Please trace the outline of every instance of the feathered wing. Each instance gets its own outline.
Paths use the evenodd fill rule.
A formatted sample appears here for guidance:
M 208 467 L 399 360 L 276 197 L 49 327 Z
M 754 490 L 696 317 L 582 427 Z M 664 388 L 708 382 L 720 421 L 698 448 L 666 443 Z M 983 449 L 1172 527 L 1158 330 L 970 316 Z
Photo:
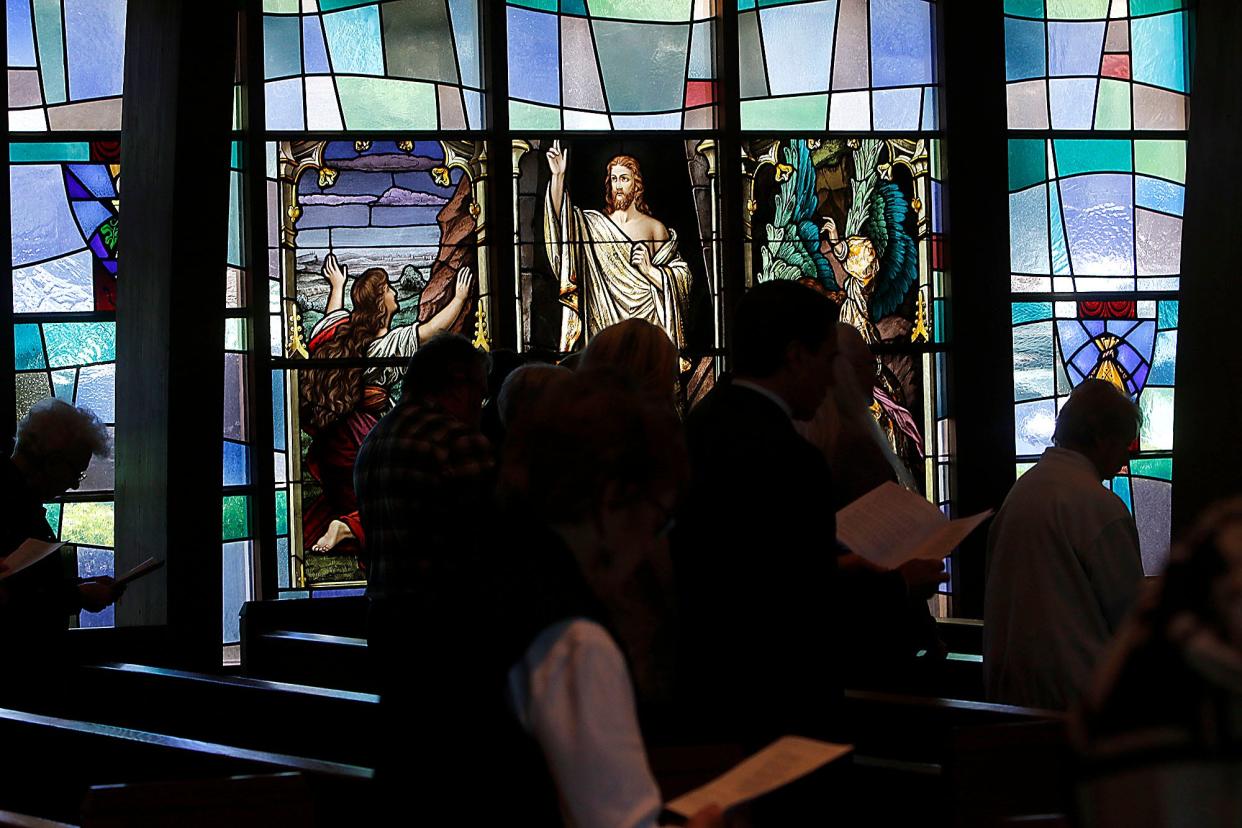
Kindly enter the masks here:
M 872 241 L 880 263 L 869 305 L 871 319 L 876 322 L 895 311 L 918 278 L 918 250 L 916 241 L 910 237 L 904 226 L 911 210 L 908 201 L 897 185 L 891 182 L 880 182 L 872 189 L 864 232 Z
M 792 168 L 776 196 L 773 220 L 767 226 L 767 241 L 761 251 L 762 267 L 758 280 L 814 278 L 831 289 L 838 289 L 828 261 L 820 251 L 819 228 L 814 218 L 818 204 L 815 188 L 815 172 L 806 140 L 796 139 L 783 149 L 784 162 Z

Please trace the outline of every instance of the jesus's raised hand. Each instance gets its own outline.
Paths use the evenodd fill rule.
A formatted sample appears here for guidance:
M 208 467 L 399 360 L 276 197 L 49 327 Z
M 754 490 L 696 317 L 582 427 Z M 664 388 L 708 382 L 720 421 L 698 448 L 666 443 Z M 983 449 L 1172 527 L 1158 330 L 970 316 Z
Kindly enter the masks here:
M 568 158 L 568 148 L 562 149 L 560 146 L 559 140 L 555 140 L 546 154 L 551 172 L 555 176 L 564 176 L 567 170 Z

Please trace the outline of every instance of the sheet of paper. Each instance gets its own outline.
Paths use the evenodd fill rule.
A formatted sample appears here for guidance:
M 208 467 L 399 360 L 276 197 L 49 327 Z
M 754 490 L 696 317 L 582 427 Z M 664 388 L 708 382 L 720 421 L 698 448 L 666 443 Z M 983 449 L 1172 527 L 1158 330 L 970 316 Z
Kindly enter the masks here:
M 923 497 L 892 482 L 887 482 L 841 509 L 836 515 L 837 539 L 852 551 L 875 564 L 890 569 L 900 565 L 911 558 L 914 549 L 948 522 L 942 513 Z
M 710 804 L 715 804 L 724 810 L 755 798 L 785 785 L 851 752 L 854 746 L 829 743 L 797 736 L 786 736 L 773 743 L 707 784 L 668 803 L 666 809 L 688 817 Z
M 36 563 L 64 546 L 63 542 L 50 542 L 33 539 L 27 539 L 15 550 L 2 560 L 8 569 L 0 573 L 0 580 L 11 576 Z
M 164 561 L 152 558 L 148 558 L 125 573 L 117 577 L 114 583 L 118 585 L 124 584 L 142 577 L 158 569 L 164 565 Z

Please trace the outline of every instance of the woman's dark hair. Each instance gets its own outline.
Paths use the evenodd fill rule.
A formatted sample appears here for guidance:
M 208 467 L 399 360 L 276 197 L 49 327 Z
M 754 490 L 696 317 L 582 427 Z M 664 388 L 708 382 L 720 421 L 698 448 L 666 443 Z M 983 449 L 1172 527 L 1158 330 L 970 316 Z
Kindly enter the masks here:
M 382 268 L 370 268 L 354 280 L 350 294 L 354 307 L 348 319 L 340 324 L 332 338 L 317 348 L 312 359 L 365 357 L 368 347 L 391 321 L 383 300 L 388 288 L 388 273 Z M 340 419 L 354 409 L 362 395 L 362 367 L 334 367 L 303 372 L 299 388 L 301 416 L 314 428 L 321 429 Z
M 651 496 L 662 487 L 679 487 L 688 479 L 688 456 L 677 419 L 667 405 L 661 406 L 645 399 L 628 381 L 611 371 L 597 369 L 568 373 L 554 381 L 535 403 L 513 423 L 507 439 L 501 473 L 501 494 L 506 503 L 547 523 L 571 523 L 587 518 L 602 501 L 607 488 L 613 485 L 623 499 L 634 501 Z

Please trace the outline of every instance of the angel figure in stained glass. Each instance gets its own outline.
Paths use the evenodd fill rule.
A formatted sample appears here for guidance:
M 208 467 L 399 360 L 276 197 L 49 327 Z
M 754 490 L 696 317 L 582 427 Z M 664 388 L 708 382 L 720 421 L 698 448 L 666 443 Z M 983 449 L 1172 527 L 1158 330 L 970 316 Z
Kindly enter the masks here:
M 679 251 L 677 233 L 652 215 L 644 197 L 641 167 L 635 158 L 623 154 L 610 159 L 604 171 L 605 211 L 584 210 L 571 203 L 564 185 L 569 153 L 556 140 L 546 154 L 552 176 L 546 194 L 543 222 L 547 256 L 560 281 L 560 299 L 564 306 L 560 350 L 571 351 L 581 337 L 582 291 L 586 294 L 585 318 L 587 339 L 607 326 L 631 318 L 642 318 L 664 329 L 680 350 L 685 344 L 684 321 L 692 273 Z
M 918 279 L 918 246 L 905 226 L 911 214 L 911 204 L 896 182 L 881 179 L 881 157 L 886 142 L 880 138 L 818 143 L 796 138 L 783 148 L 784 163 L 776 165 L 777 192 L 773 219 L 766 227 L 767 241 L 761 249 L 761 281 L 781 278 L 802 280 L 829 294 L 840 306 L 840 320 L 859 331 L 868 346 L 884 340 L 878 324 L 894 313 Z M 899 455 L 908 441 L 920 455 L 923 443 L 913 416 L 900 401 L 903 396 L 895 382 L 881 371 L 874 390 L 876 414 Z M 823 209 L 815 159 L 837 158 L 842 162 L 851 153 L 855 175 L 849 180 L 849 198 L 844 237 L 833 217 L 820 217 Z
M 322 494 L 309 504 L 304 514 L 303 536 L 310 552 L 329 553 L 346 543 L 361 545 L 362 533 L 353 486 L 353 465 L 362 442 L 380 418 L 395 404 L 403 368 L 387 365 L 365 367 L 337 367 L 305 371 L 299 387 L 301 427 L 313 438 L 305 459 L 305 469 L 322 485 Z M 338 358 L 399 358 L 412 356 L 422 341 L 449 330 L 470 295 L 476 277 L 468 266 L 457 272 L 453 295 L 448 304 L 424 322 L 393 328 L 392 322 L 399 309 L 397 294 L 385 269 L 372 266 L 356 277 L 350 290 L 352 310 L 345 309 L 345 287 L 349 278 L 348 267 L 340 264 L 334 254 L 327 254 L 321 274 L 330 287 L 325 314 L 312 329 L 307 347 L 311 359 Z

